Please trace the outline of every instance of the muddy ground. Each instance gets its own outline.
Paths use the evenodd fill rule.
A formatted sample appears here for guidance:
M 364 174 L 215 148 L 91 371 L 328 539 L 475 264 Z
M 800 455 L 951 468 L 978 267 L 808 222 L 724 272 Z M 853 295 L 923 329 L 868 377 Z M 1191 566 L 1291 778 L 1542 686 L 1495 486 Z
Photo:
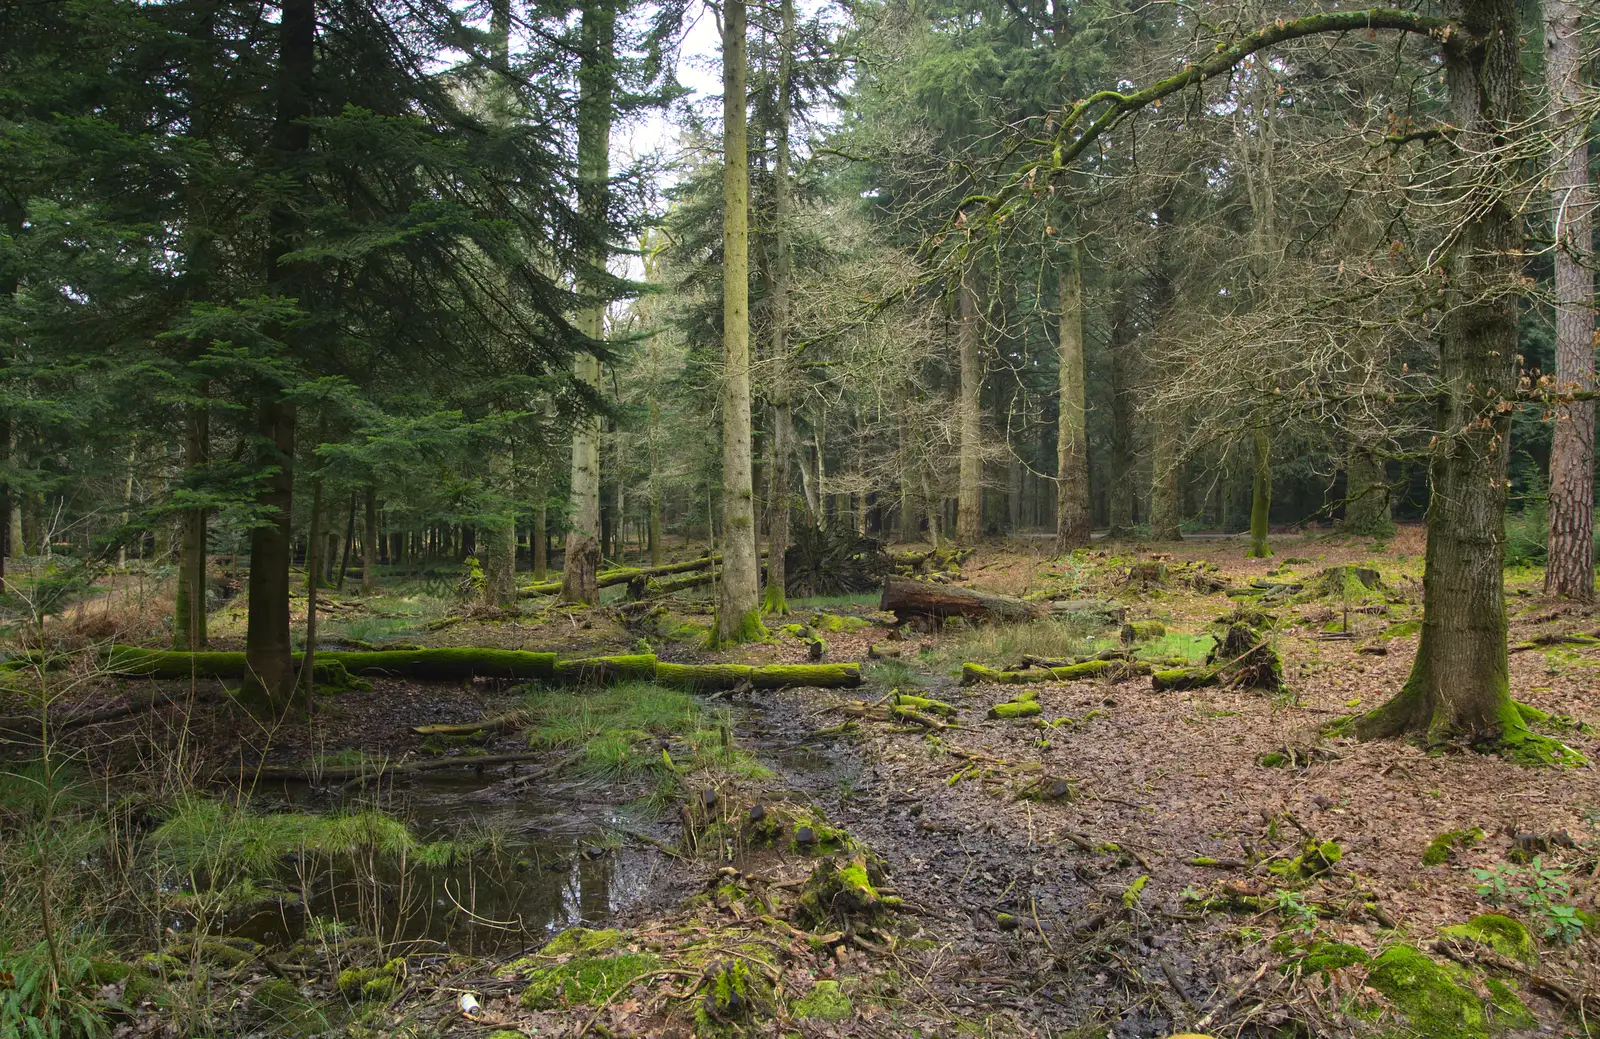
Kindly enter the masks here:
M 963 661 L 1003 668 L 1027 654 L 1072 658 L 1119 636 L 1050 622 L 1008 628 L 896 628 L 866 600 L 799 608 L 790 619 L 827 639 L 826 659 L 865 662 L 860 689 L 738 692 L 711 705 L 728 711 L 733 739 L 769 772 L 708 770 L 687 776 L 673 806 L 614 825 L 598 856 L 627 856 L 625 895 L 561 911 L 468 959 L 436 950 L 412 955 L 391 1001 L 350 1034 L 865 1035 L 1164 1036 L 1185 1030 L 1221 1035 L 1589 1035 L 1586 1016 L 1600 1009 L 1596 947 L 1581 914 L 1596 911 L 1593 876 L 1600 867 L 1600 778 L 1593 767 L 1531 768 L 1461 748 L 1361 742 L 1325 733 L 1332 720 L 1381 703 L 1407 676 L 1420 610 L 1421 533 L 1407 529 L 1394 539 L 1279 538 L 1275 559 L 1247 560 L 1242 540 L 1100 547 L 1054 561 L 1036 541 L 984 547 L 937 580 L 1038 599 L 1101 598 L 1166 627 L 1161 653 L 1201 652 L 1216 619 L 1259 600 L 1276 622 L 1263 636 L 1282 656 L 1285 687 L 1156 691 L 1145 673 L 1026 685 L 959 684 Z M 424 754 L 413 726 L 490 717 L 518 705 L 519 691 L 480 682 L 454 686 L 382 680 L 320 701 L 315 725 L 242 726 L 230 715 L 201 713 L 197 732 L 210 766 L 300 762 L 348 747 L 408 760 Z M 802 661 L 808 648 L 795 631 L 725 654 L 700 650 L 694 631 L 710 621 L 703 604 L 681 599 L 653 618 L 611 607 L 585 613 L 531 600 L 519 616 L 467 615 L 411 641 L 596 653 L 651 649 L 667 660 Z M 1538 572 L 1509 572 L 1513 696 L 1553 717 L 1550 731 L 1590 761 L 1600 760 L 1600 643 L 1551 636 L 1595 632 L 1596 615 L 1540 601 Z M 554 790 L 581 817 L 637 800 L 637 782 L 571 784 L 538 761 L 478 776 L 484 792 L 449 809 L 461 814 Z M 806 906 L 807 880 L 862 862 L 879 897 Z M 1531 928 L 1527 949 L 1445 931 L 1491 911 Z M 929 724 L 885 719 L 881 705 L 896 691 L 946 702 L 956 711 Z M 1378 572 L 1374 589 L 1316 594 L 1318 574 L 1351 563 Z M 1043 711 L 1019 720 L 992 720 L 989 708 L 1032 691 Z M 373 794 L 313 781 L 300 797 L 318 807 Z M 478 748 L 494 754 L 527 746 L 514 730 Z M 327 994 L 333 978 L 297 974 L 306 991 Z M 541 955 L 552 933 L 574 923 L 605 931 L 569 933 Z M 1527 887 L 1534 860 L 1557 888 Z M 1230 596 L 1256 582 L 1300 589 Z M 1579 911 L 1577 927 L 1554 924 L 1562 905 Z M 482 1010 L 461 1012 L 464 993 Z

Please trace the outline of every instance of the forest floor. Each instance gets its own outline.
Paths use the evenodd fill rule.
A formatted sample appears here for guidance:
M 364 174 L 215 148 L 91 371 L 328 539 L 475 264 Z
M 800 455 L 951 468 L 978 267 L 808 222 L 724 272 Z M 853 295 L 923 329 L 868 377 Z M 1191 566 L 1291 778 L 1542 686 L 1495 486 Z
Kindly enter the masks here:
M 1043 540 L 986 544 L 937 580 L 1035 599 L 1105 599 L 1143 623 L 1133 660 L 1201 665 L 1223 616 L 1259 607 L 1258 629 L 1282 658 L 1283 688 L 1159 690 L 1132 666 L 1078 682 L 960 684 L 964 662 L 1007 669 L 1025 658 L 1080 659 L 1121 645 L 1120 631 L 1076 617 L 1013 625 L 896 627 L 870 595 L 799 602 L 767 641 L 717 653 L 702 648 L 711 604 L 675 597 L 665 610 L 572 609 L 534 598 L 512 613 L 448 609 L 448 588 L 331 595 L 326 642 L 479 646 L 592 654 L 652 651 L 664 660 L 797 664 L 821 635 L 827 661 L 862 661 L 861 687 L 693 695 L 643 682 L 596 692 L 391 680 L 319 698 L 316 717 L 248 725 L 221 702 L 69 730 L 58 749 L 107 788 L 138 771 L 144 787 L 246 776 L 260 763 L 306 767 L 306 783 L 254 784 L 257 811 L 392 810 L 438 842 L 405 847 L 446 872 L 432 881 L 299 826 L 295 856 L 253 831 L 205 829 L 203 812 L 167 809 L 141 825 L 171 858 L 204 862 L 172 886 L 191 900 L 160 911 L 179 921 L 98 953 L 133 965 L 98 992 L 120 1010 L 122 1034 L 441 1035 L 1164 1036 L 1185 1030 L 1219 1035 L 1590 1035 L 1585 1016 L 1600 1013 L 1600 940 L 1589 933 L 1600 863 L 1600 777 L 1592 766 L 1534 769 L 1470 751 L 1327 736 L 1327 724 L 1392 696 L 1409 670 L 1421 607 L 1422 532 L 1405 528 L 1390 539 L 1278 536 L 1274 559 L 1247 559 L 1243 539 L 1105 545 L 1054 560 Z M 1551 716 L 1547 728 L 1590 761 L 1600 761 L 1600 616 L 1540 599 L 1538 570 L 1507 571 L 1513 696 Z M 339 766 L 527 751 L 537 757 L 502 767 L 347 783 Z M 200 911 L 201 891 L 272 886 L 240 865 L 255 841 L 294 874 L 268 913 L 229 896 Z M 469 736 L 420 737 L 415 726 L 493 718 L 516 710 L 514 722 Z M 123 683 L 86 680 L 58 710 L 82 710 L 122 693 Z M 244 604 L 235 600 L 211 618 L 218 649 L 238 645 Z M 1378 580 L 1323 589 L 1318 575 L 1337 565 L 1369 568 Z M 990 718 L 991 707 L 1030 698 L 1042 709 L 1015 721 Z M 312 851 L 342 851 L 367 864 L 306 868 Z M 939 702 L 896 716 L 895 693 Z M 227 960 L 209 934 L 249 953 Z M 68 621 L 92 629 L 93 608 Z M 449 872 L 464 859 L 492 867 Z

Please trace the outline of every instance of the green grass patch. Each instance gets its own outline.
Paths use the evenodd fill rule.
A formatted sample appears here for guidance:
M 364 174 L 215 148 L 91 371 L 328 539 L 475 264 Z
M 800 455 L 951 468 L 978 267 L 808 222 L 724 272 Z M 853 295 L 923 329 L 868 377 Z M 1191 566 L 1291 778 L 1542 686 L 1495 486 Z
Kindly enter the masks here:
M 1076 619 L 1045 619 L 1024 624 L 990 625 L 965 630 L 936 648 L 933 655 L 935 663 L 950 666 L 971 662 L 1001 667 L 1020 661 L 1025 654 L 1053 659 L 1069 659 L 1095 651 L 1090 635 L 1099 630 L 1093 623 Z
M 677 795 L 681 775 L 709 767 L 723 767 L 736 776 L 765 779 L 770 773 L 735 743 L 727 711 L 710 712 L 694 694 L 648 682 L 632 682 L 586 692 L 565 689 L 529 691 L 524 703 L 530 722 L 530 746 L 579 751 L 574 770 L 583 775 L 610 780 L 655 777 L 656 786 L 646 799 L 654 807 L 662 807 Z

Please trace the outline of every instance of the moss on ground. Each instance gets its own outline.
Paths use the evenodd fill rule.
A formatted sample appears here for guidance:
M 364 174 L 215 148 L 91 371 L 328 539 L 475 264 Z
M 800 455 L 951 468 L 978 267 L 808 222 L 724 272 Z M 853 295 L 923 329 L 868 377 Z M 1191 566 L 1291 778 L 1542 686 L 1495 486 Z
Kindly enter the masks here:
M 253 1015 L 272 1035 L 298 1038 L 312 1036 L 328 1031 L 332 1025 L 320 1009 L 302 994 L 294 984 L 284 979 L 271 979 L 261 984 L 253 995 L 251 1004 Z
M 1423 853 L 1421 861 L 1426 865 L 1439 865 L 1449 861 L 1455 849 L 1469 847 L 1484 838 L 1484 831 L 1476 827 L 1465 829 L 1446 831 L 1433 839 Z
M 1462 986 L 1439 964 L 1411 946 L 1394 946 L 1373 960 L 1366 984 L 1388 998 L 1391 1004 L 1405 1016 L 1413 1034 L 1423 1039 L 1487 1039 L 1489 1032 L 1483 1007 L 1476 995 Z
M 848 1019 L 853 1011 L 852 1001 L 843 991 L 838 980 L 822 980 L 817 982 L 811 992 L 791 1004 L 790 1011 L 793 1017 L 803 1020 L 809 1019 L 830 1022 L 839 1022 Z
M 548 1009 L 565 1004 L 595 1004 L 609 1001 L 640 979 L 648 976 L 661 968 L 660 958 L 648 953 L 621 952 L 615 955 L 599 956 L 580 954 L 564 963 L 538 967 L 528 973 L 529 982 L 519 1001 L 527 1009 Z
M 1504 957 L 1532 965 L 1536 963 L 1538 958 L 1536 942 L 1530 930 L 1517 920 L 1502 914 L 1490 913 L 1478 915 L 1463 923 L 1442 928 L 1439 935 L 1482 945 L 1492 949 Z

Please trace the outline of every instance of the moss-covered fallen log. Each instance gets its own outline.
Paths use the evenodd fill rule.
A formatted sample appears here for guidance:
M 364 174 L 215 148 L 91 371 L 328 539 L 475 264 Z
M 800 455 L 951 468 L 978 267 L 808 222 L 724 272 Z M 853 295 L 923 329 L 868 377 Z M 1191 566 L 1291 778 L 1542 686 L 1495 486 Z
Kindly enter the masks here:
M 736 664 L 679 664 L 660 662 L 649 653 L 558 660 L 555 653 L 463 647 L 454 648 L 366 653 L 321 651 L 317 655 L 318 683 L 333 686 L 354 676 L 381 676 L 440 681 L 486 678 L 574 685 L 592 685 L 631 681 L 655 681 L 680 688 L 707 691 L 730 690 L 746 685 L 755 690 L 795 687 L 854 688 L 862 682 L 858 663 L 748 665 Z M 206 677 L 241 680 L 248 674 L 243 653 L 214 652 L 194 653 L 115 646 L 106 659 L 107 671 L 121 675 L 167 679 Z
M 472 735 L 480 733 L 492 733 L 508 731 L 522 727 L 528 723 L 528 715 L 522 711 L 513 711 L 508 713 L 467 723 L 449 724 L 430 724 L 413 727 L 412 732 L 421 735 Z
M 968 685 L 985 682 L 1020 685 L 1082 680 L 1109 674 L 1127 675 L 1150 673 L 1150 665 L 1142 661 L 1093 659 L 1060 667 L 1034 667 L 1012 671 L 1002 671 L 971 662 L 963 664 L 961 684 Z
M 340 676 L 402 677 L 424 680 L 466 680 L 482 678 L 528 681 L 548 681 L 556 678 L 556 653 L 469 647 L 369 652 L 318 651 L 315 663 L 318 684 L 338 685 Z M 249 675 L 244 652 L 182 652 L 113 645 L 103 664 L 113 674 L 164 679 L 186 679 L 192 676 L 242 680 Z M 304 658 L 298 652 L 293 656 L 297 666 Z
M 640 579 L 648 579 L 709 569 L 713 564 L 721 561 L 721 554 L 686 561 L 649 567 L 618 567 L 603 571 L 597 575 L 597 585 L 602 588 L 627 583 Z M 519 596 L 526 597 L 559 593 L 563 584 L 560 580 L 544 582 L 519 589 Z
M 861 681 L 859 664 L 853 663 L 763 665 L 759 666 L 735 664 L 682 664 L 658 662 L 654 680 L 664 685 L 696 691 L 720 691 L 736 689 L 748 684 L 750 689 L 777 689 L 793 687 L 852 688 L 859 686 Z

